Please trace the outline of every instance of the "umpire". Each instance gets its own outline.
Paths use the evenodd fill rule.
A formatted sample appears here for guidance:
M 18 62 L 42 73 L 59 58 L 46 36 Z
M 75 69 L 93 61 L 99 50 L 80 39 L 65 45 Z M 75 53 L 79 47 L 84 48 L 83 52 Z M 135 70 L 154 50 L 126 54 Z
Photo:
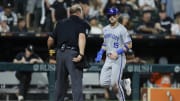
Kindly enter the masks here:
M 73 5 L 70 9 L 70 18 L 68 18 L 64 20 L 58 21 L 57 25 L 52 34 L 49 36 L 47 44 L 48 44 L 48 48 L 50 49 L 54 46 L 52 45 L 58 45 L 55 47 L 58 47 L 56 57 L 57 61 L 56 70 L 57 75 L 56 76 L 57 79 L 56 84 L 56 90 L 55 101 L 64 101 L 65 92 L 67 83 L 66 82 L 68 78 L 68 74 L 69 74 L 71 79 L 72 85 L 71 84 L 72 89 L 72 93 L 73 101 L 83 101 L 82 86 L 82 84 L 83 70 L 76 65 L 79 62 L 83 59 L 85 48 L 86 42 L 85 27 L 83 24 L 84 22 L 83 17 L 83 13 L 82 9 L 80 5 L 76 4 L 77 5 Z

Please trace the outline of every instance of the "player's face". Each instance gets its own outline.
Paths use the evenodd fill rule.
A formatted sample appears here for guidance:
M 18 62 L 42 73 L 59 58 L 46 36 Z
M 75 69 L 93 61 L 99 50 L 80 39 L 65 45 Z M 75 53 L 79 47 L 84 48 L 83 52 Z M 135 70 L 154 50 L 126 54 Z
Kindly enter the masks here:
M 25 53 L 26 57 L 30 57 L 32 55 L 32 51 L 31 53 L 28 49 L 25 49 Z
M 108 19 L 110 22 L 112 24 L 117 22 L 119 17 L 117 16 L 119 15 L 108 15 L 108 17 L 107 15 Z

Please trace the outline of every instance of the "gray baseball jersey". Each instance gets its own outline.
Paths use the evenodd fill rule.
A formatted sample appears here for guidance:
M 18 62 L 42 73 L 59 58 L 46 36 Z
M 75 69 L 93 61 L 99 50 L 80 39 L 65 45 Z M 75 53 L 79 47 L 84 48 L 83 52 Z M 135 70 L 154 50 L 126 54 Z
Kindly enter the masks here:
M 118 95 L 121 100 L 121 101 L 125 101 L 125 99 L 124 92 L 120 83 L 122 74 L 123 74 L 123 69 L 125 66 L 126 62 L 126 58 L 124 53 L 120 55 L 119 56 L 117 60 L 113 60 L 108 57 L 107 55 L 113 51 L 116 51 L 121 48 L 124 47 L 124 43 L 125 44 L 132 41 L 128 33 L 126 28 L 123 25 L 119 24 L 118 26 L 114 27 L 114 28 L 109 25 L 103 28 L 104 37 L 104 41 L 103 46 L 107 47 L 106 48 L 106 58 L 105 63 L 101 71 L 100 80 L 100 84 L 104 86 L 111 86 L 118 85 L 119 90 Z

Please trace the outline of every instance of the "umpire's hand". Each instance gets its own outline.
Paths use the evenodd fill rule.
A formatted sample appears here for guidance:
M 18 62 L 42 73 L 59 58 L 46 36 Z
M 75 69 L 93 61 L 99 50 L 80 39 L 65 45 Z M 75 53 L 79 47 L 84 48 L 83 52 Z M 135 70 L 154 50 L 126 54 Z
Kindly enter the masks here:
M 81 61 L 83 57 L 81 55 L 77 55 L 79 56 L 73 58 L 72 61 L 75 62 L 80 62 Z

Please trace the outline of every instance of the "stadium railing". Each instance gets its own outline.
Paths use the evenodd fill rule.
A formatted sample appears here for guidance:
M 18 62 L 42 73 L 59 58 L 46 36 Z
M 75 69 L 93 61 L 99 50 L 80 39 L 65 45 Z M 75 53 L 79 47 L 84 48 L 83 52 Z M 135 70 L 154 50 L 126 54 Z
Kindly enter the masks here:
M 127 72 L 132 73 L 132 89 L 136 89 L 136 91 L 133 91 L 132 94 L 132 100 L 139 100 L 140 98 L 140 74 L 143 73 L 161 72 L 165 72 L 180 73 L 180 64 L 171 64 L 167 65 L 151 64 L 128 64 L 125 69 L 124 72 Z M 51 64 L 19 64 L 7 63 L 1 62 L 0 65 L 0 71 L 26 71 L 43 72 L 49 72 L 49 91 L 48 90 L 49 94 L 49 101 L 54 101 L 54 93 L 55 85 L 54 87 L 55 79 L 55 65 Z M 90 66 L 92 66 L 88 69 L 83 70 L 86 72 L 95 72 L 100 73 L 101 67 L 102 69 L 102 64 L 98 63 L 91 63 Z M 83 93 L 92 93 L 89 91 L 85 92 Z M 100 93 L 95 91 L 94 91 L 94 93 Z M 103 91 L 99 92 L 102 93 Z M 70 90 L 69 92 L 71 92 Z M 2 93 L 1 91 L 0 93 Z

